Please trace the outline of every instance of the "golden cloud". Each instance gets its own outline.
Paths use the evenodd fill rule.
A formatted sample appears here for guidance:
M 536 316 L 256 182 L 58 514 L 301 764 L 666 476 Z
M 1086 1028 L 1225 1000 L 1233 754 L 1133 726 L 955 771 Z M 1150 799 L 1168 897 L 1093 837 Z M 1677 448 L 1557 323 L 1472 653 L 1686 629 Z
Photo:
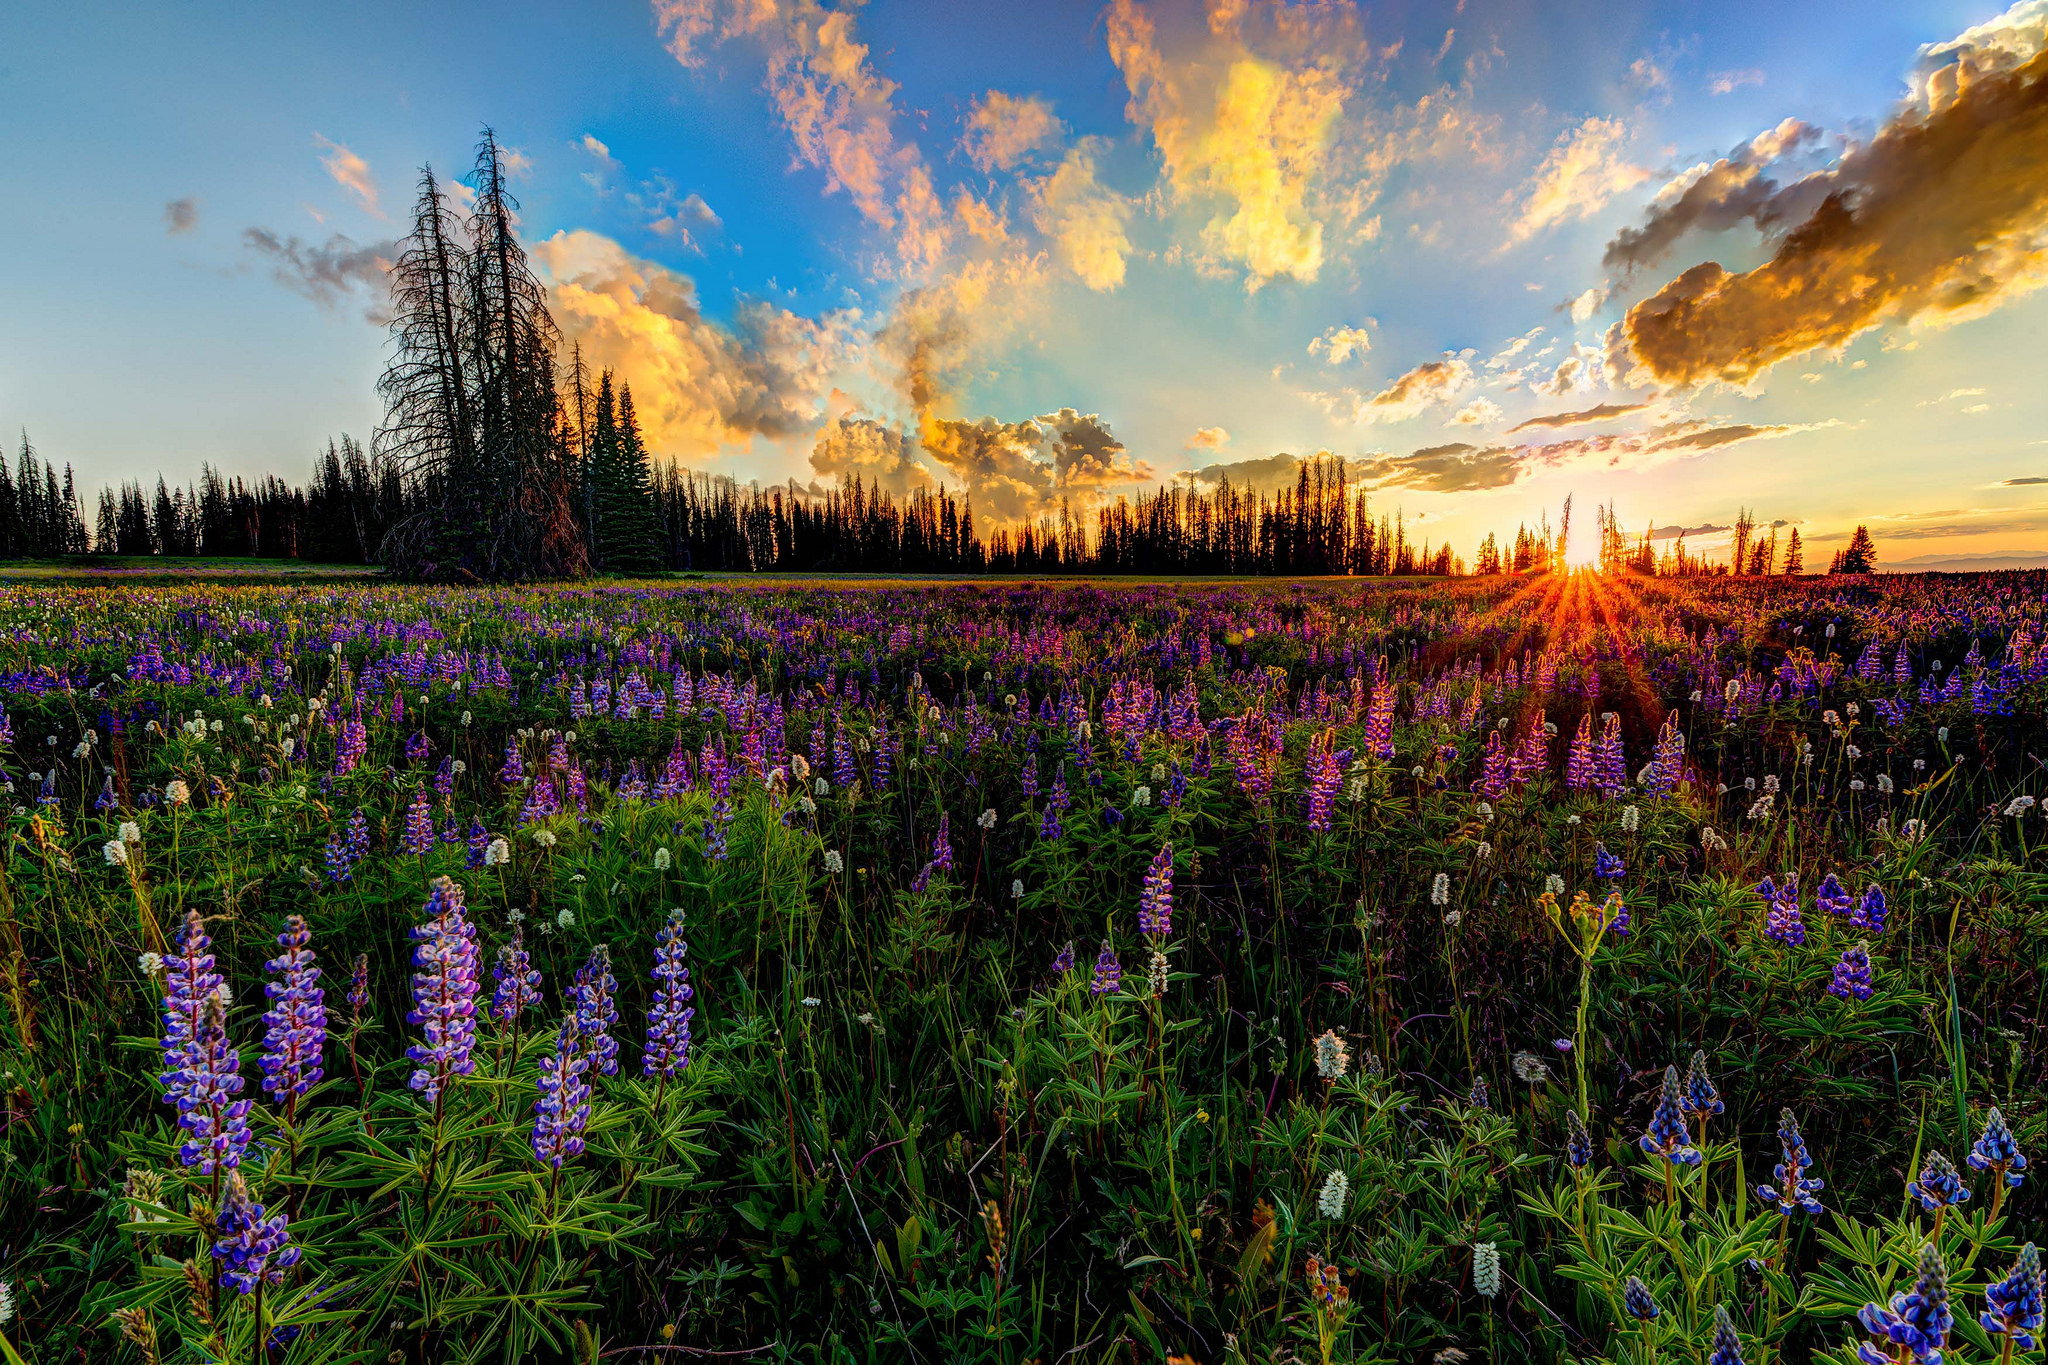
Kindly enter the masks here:
M 968 157 L 980 170 L 1011 170 L 1036 151 L 1058 141 L 1063 129 L 1049 102 L 1038 96 L 1015 97 L 999 90 L 990 90 L 970 108 L 961 145 Z
M 1824 348 L 1838 350 L 1869 330 L 1889 325 L 1942 325 L 1985 313 L 2048 279 L 2048 4 L 2026 0 L 1992 22 L 1924 52 L 1911 95 L 1870 141 L 1845 153 L 1833 166 L 1766 194 L 1751 192 L 1745 215 L 1778 244 L 1770 261 L 1739 275 L 1712 261 L 1694 266 L 1630 309 L 1625 321 L 1627 349 L 1644 378 L 1667 384 L 1746 383 L 1781 361 Z
M 1509 239 L 1518 243 L 1560 223 L 1590 217 L 1614 196 L 1646 181 L 1650 172 L 1627 162 L 1621 154 L 1630 134 L 1620 119 L 1592 117 L 1562 135 L 1523 189 L 1521 211 L 1510 228 Z
M 1129 90 L 1128 116 L 1150 134 L 1163 160 L 1169 199 L 1199 216 L 1200 265 L 1241 271 L 1252 290 L 1279 276 L 1312 282 L 1325 262 L 1325 205 L 1319 184 L 1346 101 L 1356 88 L 1353 70 L 1365 51 L 1355 12 L 1348 6 L 1296 6 L 1246 0 L 1210 0 L 1206 32 L 1167 51 L 1150 13 L 1135 0 L 1113 0 L 1107 15 L 1108 46 Z
M 1096 177 L 1096 156 L 1103 142 L 1090 138 L 1074 145 L 1054 172 L 1033 187 L 1034 206 L 1033 221 L 1060 259 L 1089 289 L 1110 293 L 1123 283 L 1130 244 L 1125 230 L 1132 209 L 1124 197 L 1102 185 Z
M 565 339 L 580 344 L 585 361 L 595 369 L 611 369 L 633 388 L 636 406 L 650 449 L 662 454 L 704 456 L 761 436 L 786 439 L 816 426 L 832 372 L 846 361 L 854 340 L 854 321 L 848 314 L 809 319 L 761 301 L 744 302 L 729 329 L 702 316 L 693 280 L 633 256 L 612 240 L 586 230 L 563 231 L 532 246 L 531 255 L 549 288 L 549 305 Z

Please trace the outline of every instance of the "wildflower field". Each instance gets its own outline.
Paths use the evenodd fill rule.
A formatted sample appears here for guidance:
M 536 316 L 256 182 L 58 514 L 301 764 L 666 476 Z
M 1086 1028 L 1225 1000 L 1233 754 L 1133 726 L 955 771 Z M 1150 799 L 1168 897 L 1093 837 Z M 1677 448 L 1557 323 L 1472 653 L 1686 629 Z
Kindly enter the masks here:
M 725 583 L 462 591 L 349 583 L 0 587 L 6 854 L 0 890 L 2 1360 L 196 1362 L 664 1361 L 954 1362 L 2000 1361 L 2040 1357 L 2042 1194 L 2027 1157 L 2048 1138 L 2048 868 L 2038 799 L 2048 793 L 2048 575 L 1642 581 L 1581 573 L 1526 579 L 1159 585 Z

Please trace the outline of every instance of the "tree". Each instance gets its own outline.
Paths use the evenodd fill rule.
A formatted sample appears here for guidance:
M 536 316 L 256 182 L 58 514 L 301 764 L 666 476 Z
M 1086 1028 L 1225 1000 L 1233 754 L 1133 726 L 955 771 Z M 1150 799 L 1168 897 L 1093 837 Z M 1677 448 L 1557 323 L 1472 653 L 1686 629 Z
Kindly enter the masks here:
M 1859 524 L 1853 532 L 1848 545 L 1838 554 L 1833 572 L 1844 574 L 1869 574 L 1875 572 L 1875 550 L 1873 541 L 1865 525 Z
M 475 202 L 466 223 L 458 223 L 429 167 L 422 171 L 412 230 L 392 274 L 394 356 L 378 384 L 387 409 L 377 454 L 391 462 L 392 495 L 379 498 L 388 511 L 415 504 L 384 536 L 381 555 L 392 572 L 414 578 L 496 581 L 579 575 L 589 562 L 569 491 L 577 460 L 575 441 L 556 389 L 553 363 L 558 335 L 514 229 L 517 205 L 506 187 L 501 150 L 487 127 L 481 137 L 471 181 Z
M 1785 576 L 1792 577 L 1800 576 L 1803 572 L 1803 553 L 1800 532 L 1795 526 L 1791 531 L 1786 552 L 1783 572 Z

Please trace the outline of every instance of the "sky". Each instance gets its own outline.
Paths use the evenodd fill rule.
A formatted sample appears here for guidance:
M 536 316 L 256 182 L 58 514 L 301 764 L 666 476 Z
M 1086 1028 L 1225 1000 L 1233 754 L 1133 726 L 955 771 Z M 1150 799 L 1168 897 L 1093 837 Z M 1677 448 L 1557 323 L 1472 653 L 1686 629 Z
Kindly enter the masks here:
M 2048 0 L 1996 3 L 1272 3 L 1268 0 L 869 0 L 688 0 L 254 5 L 9 6 L 0 15 L 0 424 L 75 471 L 83 487 L 199 470 L 303 478 L 331 436 L 372 436 L 388 339 L 385 278 L 426 168 L 459 185 L 485 123 L 508 149 L 523 238 L 565 337 L 628 382 L 657 456 L 742 480 L 942 485 L 971 496 L 983 525 L 1134 494 L 1174 479 L 1272 487 L 1318 451 L 1347 457 L 1373 503 L 1462 552 L 1562 504 L 1611 504 L 1625 529 L 1712 553 L 1740 510 L 1800 528 L 1812 567 L 1865 521 L 1888 568 L 2048 564 L 2048 156 Z

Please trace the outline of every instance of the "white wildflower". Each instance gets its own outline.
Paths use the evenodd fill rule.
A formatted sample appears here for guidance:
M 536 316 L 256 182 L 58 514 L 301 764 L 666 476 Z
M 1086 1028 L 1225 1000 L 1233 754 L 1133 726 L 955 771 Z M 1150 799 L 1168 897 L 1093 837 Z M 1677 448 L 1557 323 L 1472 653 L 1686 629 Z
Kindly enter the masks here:
M 823 864 L 825 871 L 829 874 L 836 875 L 844 871 L 843 858 L 837 849 L 826 849 L 823 856 Z
M 162 955 L 146 951 L 139 954 L 137 959 L 138 965 L 146 976 L 154 977 L 162 972 L 164 965 Z
M 1150 807 L 1152 800 L 1152 793 L 1150 787 L 1141 785 L 1133 790 L 1132 803 L 1134 807 L 1139 808 Z
M 1348 1179 L 1341 1170 L 1332 1170 L 1327 1176 L 1318 1195 L 1318 1208 L 1325 1217 L 1337 1219 L 1343 1216 L 1349 1192 Z
M 822 1003 L 819 997 L 811 996 L 806 996 L 801 999 L 800 1004 L 806 1008 L 816 1008 Z
M 566 930 L 576 924 L 576 917 L 572 909 L 565 907 L 557 912 L 555 919 L 556 926 Z
M 1553 895 L 1562 895 L 1565 891 L 1565 881 L 1561 874 L 1551 873 L 1546 875 L 1545 882 L 1545 891 Z
M 534 832 L 533 837 L 535 844 L 544 847 L 554 847 L 558 842 L 558 838 L 551 830 L 539 829 Z
M 1449 904 L 1450 894 L 1450 878 L 1447 873 L 1439 872 L 1434 878 L 1431 891 L 1431 904 L 1438 906 L 1443 906 Z
M 1148 962 L 1148 986 L 1151 997 L 1156 999 L 1165 995 L 1168 987 L 1168 960 L 1163 951 L 1155 948 L 1152 952 Z
M 126 866 L 129 860 L 127 845 L 116 839 L 107 841 L 102 847 L 103 857 L 109 866 Z
M 1639 808 L 1631 803 L 1623 808 L 1620 818 L 1620 828 L 1625 832 L 1635 832 L 1639 829 L 1640 821 L 1640 815 Z
M 1340 1080 L 1347 1074 L 1349 1063 L 1349 1050 L 1347 1045 L 1334 1029 L 1328 1029 L 1314 1040 L 1316 1064 L 1319 1075 L 1326 1080 Z
M 1486 1298 L 1493 1298 L 1499 1293 L 1501 1281 L 1501 1263 L 1496 1244 L 1488 1242 L 1475 1244 L 1473 1248 L 1472 1279 L 1474 1290 Z
M 507 865 L 511 860 L 511 851 L 509 841 L 502 837 L 493 838 L 487 845 L 483 861 L 486 867 Z
M 983 831 L 992 830 L 997 822 L 997 812 L 992 808 L 983 810 L 977 818 L 977 824 Z
M 186 783 L 180 779 L 173 779 L 165 786 L 164 795 L 165 802 L 173 806 L 190 802 L 190 791 Z
M 1024 892 L 1024 884 L 1021 878 L 1017 879 L 1013 879 L 1011 886 L 1011 893 L 1013 900 L 1020 900 Z
M 653 867 L 658 871 L 668 871 L 672 866 L 672 855 L 670 849 L 664 845 L 656 849 L 653 859 Z
M 140 844 L 142 837 L 138 822 L 124 821 L 118 827 L 117 836 L 121 842 L 129 844 Z
M 2023 818 L 2036 803 L 2034 797 L 2025 794 L 2014 797 L 2004 808 L 2003 813 L 2006 817 L 2016 818 Z

